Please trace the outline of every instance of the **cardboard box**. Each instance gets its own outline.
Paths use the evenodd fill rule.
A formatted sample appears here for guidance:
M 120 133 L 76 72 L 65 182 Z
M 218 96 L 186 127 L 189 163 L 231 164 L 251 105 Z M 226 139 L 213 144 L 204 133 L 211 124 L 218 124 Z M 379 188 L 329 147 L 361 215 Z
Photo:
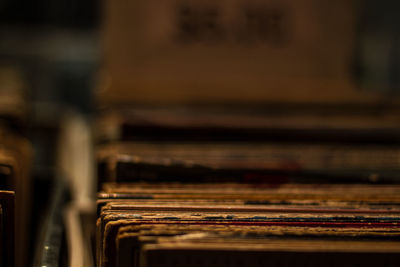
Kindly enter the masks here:
M 100 103 L 117 104 L 125 103 L 156 104 L 296 103 L 307 104 L 317 103 L 338 104 L 348 103 L 369 104 L 388 100 L 377 91 L 359 89 L 352 74 L 357 34 L 356 30 L 357 16 L 356 1 L 283 0 L 228 0 L 215 2 L 207 0 L 168 0 L 160 2 L 155 0 L 140 1 L 108 0 L 105 6 L 104 37 L 104 69 L 98 93 Z

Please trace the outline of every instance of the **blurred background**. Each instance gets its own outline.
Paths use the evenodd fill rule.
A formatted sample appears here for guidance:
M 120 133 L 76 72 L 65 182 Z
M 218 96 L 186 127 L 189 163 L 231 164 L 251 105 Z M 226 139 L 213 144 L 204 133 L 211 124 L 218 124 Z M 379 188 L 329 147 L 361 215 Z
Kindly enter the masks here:
M 0 22 L 1 28 L 0 57 L 3 65 L 12 65 L 20 69 L 29 89 L 30 98 L 36 103 L 42 103 L 58 105 L 68 105 L 75 106 L 84 112 L 89 112 L 91 105 L 89 89 L 92 81 L 99 55 L 98 38 L 101 2 L 97 1 L 2 1 L 0 3 Z
M 131 11 L 129 4 L 121 2 L 112 5 L 107 1 L 96 1 L 92 0 L 82 1 L 49 1 L 0 0 L 0 64 L 18 69 L 33 107 L 33 117 L 44 116 L 58 116 L 61 112 L 41 112 L 40 108 L 44 107 L 64 110 L 70 107 L 84 113 L 90 113 L 94 108 L 93 91 L 95 83 L 99 81 L 99 63 L 104 59 L 113 64 L 109 57 L 119 58 L 115 53 L 116 48 L 120 48 L 121 39 L 116 38 L 115 42 L 110 45 L 111 49 L 107 46 L 111 41 L 104 41 L 103 35 L 114 37 L 124 33 L 119 24 L 114 22 L 116 17 L 111 10 L 121 11 L 124 7 Z M 346 71 L 354 82 L 365 90 L 377 90 L 388 95 L 396 94 L 400 89 L 399 75 L 400 71 L 400 44 L 399 35 L 400 19 L 398 15 L 400 4 L 394 0 L 385 0 L 377 2 L 372 0 L 346 1 L 348 7 L 330 10 L 335 20 L 327 22 L 334 24 L 346 19 L 347 13 L 351 9 L 352 23 L 348 28 L 354 29 L 351 45 L 352 52 L 347 61 Z M 192 14 L 192 17 L 181 23 L 189 38 L 198 35 L 201 19 Z M 348 29 L 330 28 L 332 36 L 342 36 L 332 31 L 342 31 L 343 42 L 348 42 Z M 121 13 L 122 20 L 128 23 L 127 29 L 135 30 L 135 21 L 126 20 L 127 16 Z M 282 11 L 286 6 L 290 6 L 291 1 L 281 1 Z M 283 18 L 289 21 L 297 18 L 288 13 Z M 318 3 L 320 11 L 330 4 Z M 334 47 L 324 53 L 335 54 Z M 306 97 L 313 99 L 304 88 Z M 277 1 L 264 1 L 276 5 Z M 266 23 L 254 20 L 253 24 Z M 290 39 L 291 25 L 287 31 Z M 108 52 L 105 57 L 104 44 Z M 155 20 L 164 22 L 162 17 Z M 129 41 L 130 37 L 121 35 Z M 104 13 L 108 19 L 104 22 Z M 113 47 L 115 52 L 109 52 Z M 158 9 L 154 8 L 155 15 Z M 296 20 L 289 23 L 298 23 Z M 148 27 L 149 32 L 153 29 Z
M 19 91 L 27 101 L 21 103 L 29 115 L 29 134 L 35 145 L 35 161 L 40 165 L 53 165 L 55 140 L 51 137 L 55 135 L 59 126 L 60 119 L 70 110 L 89 115 L 93 109 L 92 93 L 99 61 L 99 37 L 100 9 L 101 1 L 28 1 L 0 0 L 0 61 L 1 77 L 0 86 L 3 91 Z
M 47 116 L 59 116 L 62 112 L 46 112 L 47 108 L 63 110 L 72 108 L 84 113 L 89 113 L 94 109 L 93 89 L 100 78 L 99 71 L 100 62 L 105 60 L 113 67 L 114 62 L 108 58 L 113 57 L 119 60 L 115 52 L 120 47 L 121 39 L 126 37 L 128 45 L 130 37 L 126 36 L 118 23 L 112 10 L 120 11 L 125 8 L 129 11 L 132 6 L 123 2 L 112 4 L 108 1 L 99 1 L 89 0 L 83 1 L 41 0 L 37 1 L 13 0 L 0 0 L 0 65 L 16 68 L 23 82 L 33 110 L 34 117 Z M 400 89 L 400 49 L 399 38 L 400 19 L 398 15 L 400 4 L 394 0 L 374 1 L 370 0 L 342 2 L 337 9 L 333 9 L 327 13 L 332 14 L 333 20 L 328 22 L 334 24 L 346 19 L 349 9 L 353 19 L 347 29 L 330 27 L 332 36 L 344 36 L 342 42 L 350 43 L 352 52 L 348 57 L 345 71 L 356 85 L 364 90 L 375 90 L 383 92 L 385 96 L 397 94 Z M 189 38 L 197 35 L 203 19 L 188 12 L 186 20 L 179 22 Z M 297 18 L 288 12 L 282 17 L 293 24 L 287 30 L 290 39 L 291 27 L 302 22 L 293 21 Z M 135 22 L 127 20 L 128 15 L 121 13 L 121 21 L 128 23 L 127 29 L 135 30 Z M 291 1 L 264 1 L 275 6 L 278 2 L 281 7 L 290 6 Z M 347 40 L 349 29 L 354 29 L 351 43 Z M 321 12 L 330 4 L 318 3 L 318 7 Z M 324 53 L 335 55 L 335 47 Z M 304 88 L 305 98 L 313 99 Z M 307 1 L 303 1 L 307 9 L 312 9 Z M 265 22 L 255 20 L 249 23 L 261 24 Z M 156 20 L 163 24 L 165 19 L 161 17 Z M 116 36 L 114 43 L 108 39 Z M 158 8 L 154 8 L 154 15 L 158 12 Z M 184 1 L 177 1 L 184 7 Z M 151 32 L 152 28 L 148 26 L 147 31 Z M 293 4 L 295 10 L 300 7 Z M 276 45 L 284 46 L 284 42 Z M 155 21 L 149 14 L 148 17 Z M 242 98 L 246 99 L 245 93 Z
M 92 92 L 94 85 L 100 57 L 99 48 L 100 1 L 50 1 L 0 0 L 0 122 L 2 129 L 11 129 L 12 135 L 29 139 L 33 152 L 31 164 L 27 162 L 20 168 L 27 169 L 33 168 L 30 177 L 25 177 L 22 182 L 26 189 L 27 202 L 21 198 L 22 190 L 18 184 L 15 189 L 2 186 L 2 190 L 17 190 L 17 201 L 24 207 L 29 207 L 27 211 L 19 206 L 17 210 L 25 210 L 22 215 L 18 214 L 17 253 L 16 266 L 61 266 L 64 257 L 59 255 L 64 235 L 62 217 L 64 204 L 68 196 L 64 177 L 59 170 L 58 148 L 60 139 L 65 140 L 63 130 L 68 123 L 64 118 L 78 114 L 80 123 L 88 127 L 93 108 Z M 6 145 L 18 147 L 18 144 L 3 137 L 2 148 Z M 1 265 L 8 266 L 7 257 L 3 257 Z M 84 139 L 85 145 L 89 146 L 90 140 Z M 11 257 L 12 251 L 4 252 Z M 25 221 L 26 226 L 21 226 L 21 221 Z M 75 168 L 73 164 L 69 164 L 70 169 Z M 82 138 L 82 131 L 78 134 Z M 86 165 L 91 169 L 91 164 Z

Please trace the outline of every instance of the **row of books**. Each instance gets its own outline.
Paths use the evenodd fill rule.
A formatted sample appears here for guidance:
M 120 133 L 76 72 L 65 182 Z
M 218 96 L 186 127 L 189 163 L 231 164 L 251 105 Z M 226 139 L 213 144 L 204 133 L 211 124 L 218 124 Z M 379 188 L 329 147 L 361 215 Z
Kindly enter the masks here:
M 246 266 L 250 264 L 258 266 L 295 266 L 300 262 L 308 266 L 322 265 L 326 262 L 332 265 L 354 266 L 354 264 L 396 266 L 399 256 L 399 187 L 387 186 L 345 185 L 304 185 L 290 184 L 277 186 L 238 184 L 105 184 L 97 202 L 98 209 L 97 232 L 97 266 Z
M 289 124 L 280 120 L 272 121 L 266 114 L 217 112 L 209 108 L 203 110 L 137 109 L 107 111 L 97 121 L 95 154 L 98 170 L 98 190 L 96 208 L 96 229 L 92 231 L 96 241 L 93 243 L 94 261 L 97 267 L 120 266 L 154 267 L 159 266 L 311 266 L 332 265 L 353 266 L 396 265 L 400 255 L 399 216 L 398 157 L 399 149 L 394 140 L 379 143 L 378 136 L 385 136 L 388 127 L 375 124 L 376 135 L 363 135 L 365 126 L 355 125 L 347 120 L 338 120 L 326 131 L 315 131 L 324 121 L 314 120 L 309 128 L 303 129 L 302 138 L 288 140 L 288 136 L 299 130 L 294 123 L 304 126 L 308 118 L 296 116 Z M 364 137 L 359 143 L 331 136 L 336 130 L 346 132 L 341 136 L 348 138 Z M 279 129 L 282 140 L 273 133 Z

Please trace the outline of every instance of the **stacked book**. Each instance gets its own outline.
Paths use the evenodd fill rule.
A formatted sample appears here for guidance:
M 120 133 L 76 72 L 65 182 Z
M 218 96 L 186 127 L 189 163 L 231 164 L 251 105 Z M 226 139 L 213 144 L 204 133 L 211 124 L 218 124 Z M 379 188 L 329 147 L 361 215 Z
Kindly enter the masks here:
M 93 248 L 96 266 L 138 266 L 142 267 L 171 266 L 317 266 L 325 265 L 340 266 L 395 266 L 400 258 L 400 188 L 396 174 L 399 170 L 398 157 L 400 150 L 395 139 L 384 142 L 377 140 L 387 132 L 386 127 L 375 127 L 375 134 L 366 135 L 362 125 L 355 125 L 344 119 L 337 119 L 328 131 L 323 131 L 320 121 L 315 120 L 307 126 L 307 116 L 284 116 L 291 121 L 286 126 L 283 120 L 274 121 L 265 114 L 254 114 L 217 112 L 209 108 L 198 112 L 166 109 L 109 111 L 98 120 L 96 133 L 98 141 L 95 152 L 98 170 L 97 218 Z M 295 121 L 304 128 L 295 127 Z
M 336 185 L 306 185 L 290 184 L 278 186 L 239 184 L 106 184 L 98 199 L 97 242 L 97 266 L 248 266 L 248 264 L 259 266 L 296 266 L 300 263 L 309 266 L 317 266 L 326 264 L 352 266 L 359 264 L 365 266 L 379 265 L 394 266 L 398 263 L 400 248 L 399 242 L 400 232 L 399 223 L 400 215 L 399 204 L 400 186 Z

